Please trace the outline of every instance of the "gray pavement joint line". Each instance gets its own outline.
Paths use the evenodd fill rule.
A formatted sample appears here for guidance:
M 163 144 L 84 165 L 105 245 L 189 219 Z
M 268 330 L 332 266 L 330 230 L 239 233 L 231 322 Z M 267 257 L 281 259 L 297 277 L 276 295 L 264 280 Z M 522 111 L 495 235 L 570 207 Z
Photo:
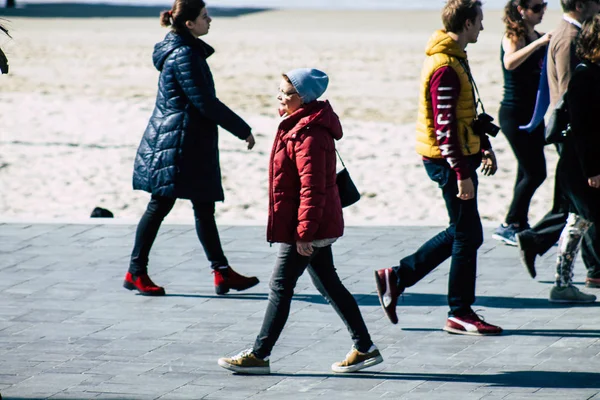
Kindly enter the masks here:
M 168 397 L 168 394 L 172 393 L 181 388 L 188 385 L 190 383 L 188 382 L 185 383 L 177 387 L 170 391 L 159 396 L 154 398 L 154 400 L 159 400 L 164 397 Z
M 68 226 L 68 224 L 55 225 L 51 224 L 52 225 L 49 225 L 54 227 L 48 231 L 44 231 L 35 236 L 30 237 L 24 240 L 25 242 L 33 240 L 56 231 Z M 23 228 L 23 230 L 30 229 L 33 225 L 33 224 Z
M 101 227 L 103 225 L 97 225 L 93 226 L 90 226 L 90 227 L 86 229 L 76 233 L 68 237 L 72 238 L 76 237 L 85 233 L 89 232 L 93 230 L 97 227 Z M 62 227 L 66 227 L 70 225 L 65 225 Z
M 157 347 L 150 350 L 140 356 L 141 357 L 143 357 L 166 346 L 170 345 L 176 342 L 172 341 L 165 340 L 165 342 Z
M 30 261 L 34 258 L 39 257 L 39 255 L 32 254 L 30 257 L 22 260 L 18 260 L 15 264 L 10 264 L 0 269 L 1 270 L 3 270 L 17 266 L 17 264 L 19 264 Z M 31 245 L 27 245 L 27 246 L 21 249 L 15 251 L 17 251 L 22 250 L 28 247 L 31 247 Z M 7 254 L 10 253 L 12 252 L 7 252 Z M 0 254 L 2 253 L 1 251 Z

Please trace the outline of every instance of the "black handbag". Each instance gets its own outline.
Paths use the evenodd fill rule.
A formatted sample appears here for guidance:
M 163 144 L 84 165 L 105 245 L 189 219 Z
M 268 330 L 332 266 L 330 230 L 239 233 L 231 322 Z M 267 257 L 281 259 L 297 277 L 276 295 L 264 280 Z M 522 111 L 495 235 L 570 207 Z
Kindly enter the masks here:
M 555 144 L 564 142 L 567 133 L 569 129 L 569 113 L 567 107 L 567 103 L 565 100 L 565 95 L 563 95 L 558 102 L 552 112 L 545 130 L 545 139 L 547 144 Z
M 351 205 L 355 203 L 359 200 L 361 196 L 359 192 L 351 178 L 340 155 L 336 149 L 336 152 L 342 164 L 343 169 L 337 173 L 336 180 L 336 184 L 337 184 L 342 207 L 346 207 Z
M 566 99 L 568 90 L 561 97 L 553 110 L 545 130 L 545 139 L 548 144 L 556 144 L 564 142 L 571 129 L 569 112 Z M 576 67 L 576 71 L 579 70 L 586 69 L 587 67 L 586 63 L 581 63 Z

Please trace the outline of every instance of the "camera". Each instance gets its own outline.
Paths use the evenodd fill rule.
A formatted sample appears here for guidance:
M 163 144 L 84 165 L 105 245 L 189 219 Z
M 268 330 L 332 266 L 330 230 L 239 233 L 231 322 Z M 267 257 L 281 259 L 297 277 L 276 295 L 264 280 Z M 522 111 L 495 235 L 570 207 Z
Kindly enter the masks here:
M 498 133 L 501 128 L 491 122 L 495 120 L 488 114 L 484 112 L 476 117 L 472 125 L 474 133 L 481 136 L 481 135 L 486 134 L 490 136 L 495 137 Z

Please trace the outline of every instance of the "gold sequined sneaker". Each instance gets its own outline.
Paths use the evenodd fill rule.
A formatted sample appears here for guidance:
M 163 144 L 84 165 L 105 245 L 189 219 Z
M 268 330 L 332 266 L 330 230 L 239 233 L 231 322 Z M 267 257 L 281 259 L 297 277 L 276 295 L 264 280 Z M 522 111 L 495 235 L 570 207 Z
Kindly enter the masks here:
M 372 345 L 367 353 L 361 353 L 353 346 L 343 361 L 334 363 L 331 368 L 334 372 L 345 373 L 355 372 L 378 364 L 382 362 L 383 358 L 375 345 Z
M 252 349 L 247 349 L 230 358 L 222 358 L 218 359 L 218 365 L 226 369 L 242 374 L 246 374 L 263 375 L 270 374 L 270 365 L 268 357 L 264 359 L 260 359 L 253 354 Z

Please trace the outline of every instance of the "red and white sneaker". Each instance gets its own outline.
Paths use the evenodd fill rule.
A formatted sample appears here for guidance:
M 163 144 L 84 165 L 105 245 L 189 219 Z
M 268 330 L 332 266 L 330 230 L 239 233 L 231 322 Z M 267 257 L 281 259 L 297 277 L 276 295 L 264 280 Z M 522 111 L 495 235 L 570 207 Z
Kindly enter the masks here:
M 393 324 L 398 324 L 398 318 L 396 312 L 396 308 L 398 297 L 404 292 L 398 288 L 397 277 L 392 268 L 385 268 L 387 269 L 376 270 L 374 272 L 379 300 L 385 313 Z
M 455 334 L 470 335 L 483 336 L 500 335 L 503 331 L 501 327 L 490 324 L 486 322 L 475 313 L 471 313 L 460 317 L 454 316 L 448 318 L 443 330 L 450 333 Z

